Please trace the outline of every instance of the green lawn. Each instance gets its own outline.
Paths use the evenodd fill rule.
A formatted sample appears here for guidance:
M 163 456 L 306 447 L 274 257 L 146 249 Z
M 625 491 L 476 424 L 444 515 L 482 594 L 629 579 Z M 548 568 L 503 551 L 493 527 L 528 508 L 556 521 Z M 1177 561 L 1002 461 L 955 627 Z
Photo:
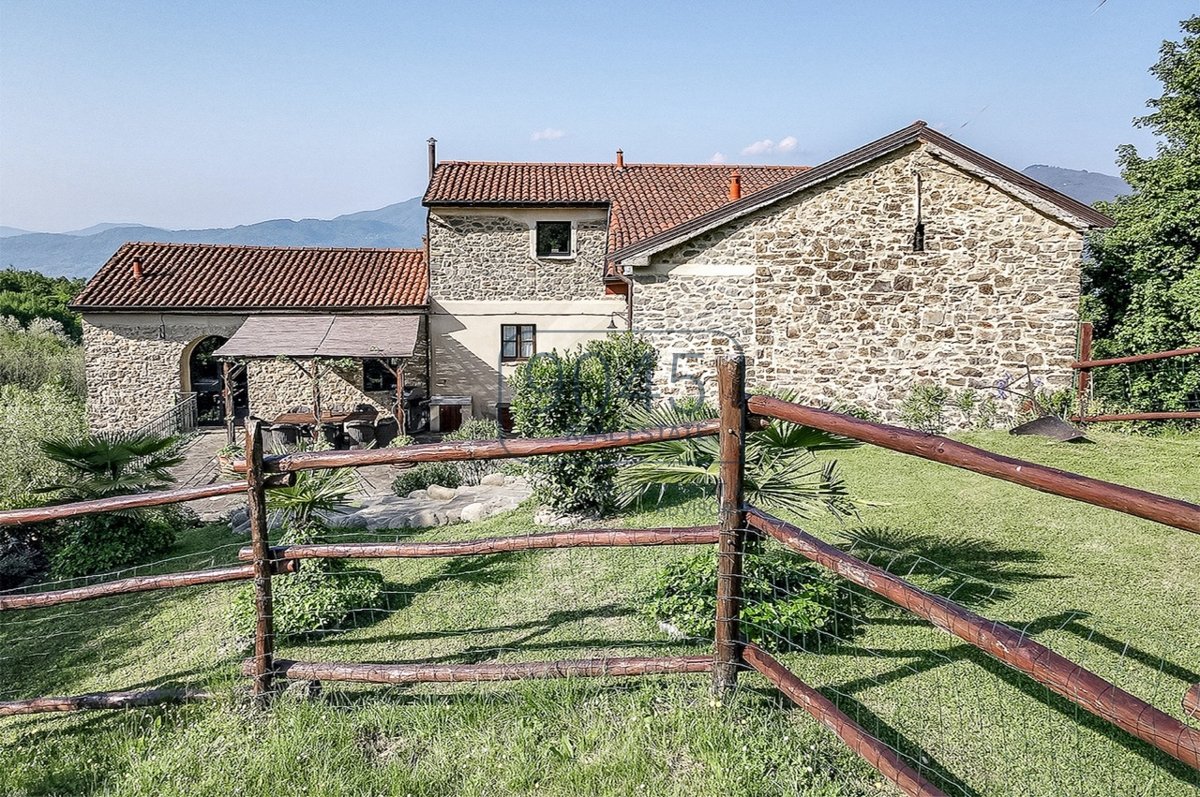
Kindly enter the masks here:
M 704 676 L 409 688 L 327 686 L 317 700 L 285 695 L 266 715 L 246 707 L 235 670 L 246 649 L 230 632 L 229 607 L 234 585 L 138 595 L 0 616 L 0 699 L 168 683 L 210 685 L 227 697 L 212 705 L 0 720 L 0 794 L 491 794 L 874 795 L 894 792 L 802 711 L 789 709 L 759 676 L 747 675 L 730 706 L 714 705 Z M 815 532 L 988 615 L 1008 622 L 1176 716 L 1187 684 L 1200 680 L 1200 537 L 885 451 L 863 448 L 839 455 L 853 495 L 872 504 L 850 523 L 818 518 L 807 523 Z M 781 657 L 788 665 L 911 758 L 950 794 L 1039 795 L 1199 794 L 1196 776 L 941 632 L 876 602 L 858 637 Z M 671 640 L 637 611 L 660 566 L 694 548 L 551 551 L 477 558 L 381 562 L 392 610 L 322 639 L 281 646 L 283 657 L 354 661 L 479 661 L 697 652 L 701 647 Z M 1200 437 L 1145 438 L 1096 433 L 1094 445 L 1068 446 L 983 432 L 961 438 L 988 449 L 1200 502 Z M 210 528 L 188 535 L 169 570 L 232 559 L 241 540 Z M 699 499 L 673 502 L 615 521 L 632 527 L 712 523 L 713 505 Z M 529 532 L 530 508 L 482 523 L 403 535 L 428 540 Z

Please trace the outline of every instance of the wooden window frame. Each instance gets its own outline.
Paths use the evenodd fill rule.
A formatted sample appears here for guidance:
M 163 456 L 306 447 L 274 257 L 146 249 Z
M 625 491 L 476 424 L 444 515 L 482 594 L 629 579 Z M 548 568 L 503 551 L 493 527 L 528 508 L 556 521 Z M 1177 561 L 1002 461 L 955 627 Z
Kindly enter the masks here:
M 500 329 L 500 359 L 502 363 L 515 363 L 524 362 L 537 353 L 537 325 L 522 323 L 503 323 Z M 513 342 L 515 347 L 515 356 L 505 356 L 505 328 L 511 328 L 515 329 Z M 521 354 L 523 341 L 522 330 L 529 330 L 530 353 L 526 355 Z

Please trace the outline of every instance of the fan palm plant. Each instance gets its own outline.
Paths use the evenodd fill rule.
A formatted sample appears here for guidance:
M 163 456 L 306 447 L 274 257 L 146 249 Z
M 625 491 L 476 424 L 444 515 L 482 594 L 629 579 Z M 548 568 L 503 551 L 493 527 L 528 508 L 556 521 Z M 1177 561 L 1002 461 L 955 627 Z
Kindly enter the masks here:
M 177 437 L 147 433 L 122 435 L 90 434 L 77 438 L 57 437 L 47 438 L 39 444 L 41 451 L 50 459 L 67 469 L 69 477 L 42 487 L 37 492 L 60 492 L 69 499 L 84 500 L 162 489 L 176 480 L 169 470 L 185 460 L 177 451 Z
M 802 516 L 811 516 L 814 510 L 828 511 L 838 517 L 856 509 L 833 460 L 822 462 L 813 452 L 853 448 L 859 444 L 855 441 L 791 422 L 773 420 L 765 429 L 749 434 L 746 439 L 744 489 L 746 500 L 753 504 Z M 651 443 L 630 449 L 636 459 L 619 469 L 617 483 L 622 503 L 629 504 L 656 488 L 661 492 L 671 485 L 700 490 L 714 489 L 719 480 L 720 460 L 719 442 L 713 436 Z M 649 410 L 634 408 L 629 413 L 633 428 L 666 427 L 717 417 L 716 409 L 706 404 L 693 404 L 684 406 L 662 406 Z

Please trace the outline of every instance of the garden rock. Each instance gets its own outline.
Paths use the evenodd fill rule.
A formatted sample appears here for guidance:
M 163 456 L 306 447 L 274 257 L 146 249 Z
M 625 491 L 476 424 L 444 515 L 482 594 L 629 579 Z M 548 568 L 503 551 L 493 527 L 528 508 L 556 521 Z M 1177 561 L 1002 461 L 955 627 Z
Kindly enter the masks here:
M 496 473 L 492 473 L 484 476 L 480 481 L 480 485 L 485 486 L 503 486 L 507 483 L 507 479 L 504 474 Z
M 434 500 L 447 501 L 453 499 L 457 493 L 455 489 L 435 484 L 429 486 L 426 491 L 429 498 Z

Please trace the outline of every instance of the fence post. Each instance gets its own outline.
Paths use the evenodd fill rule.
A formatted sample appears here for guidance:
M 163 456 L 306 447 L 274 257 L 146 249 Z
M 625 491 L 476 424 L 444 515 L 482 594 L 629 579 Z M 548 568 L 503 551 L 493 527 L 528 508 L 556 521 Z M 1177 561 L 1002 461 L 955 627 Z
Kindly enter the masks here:
M 271 569 L 266 501 L 261 422 L 256 419 L 247 419 L 245 444 L 247 468 L 248 511 L 253 559 L 256 626 L 253 674 L 253 696 L 261 706 L 268 700 L 273 678 L 273 611 L 271 591 Z
M 1077 375 L 1077 392 L 1078 410 L 1080 418 L 1088 416 L 1089 401 L 1087 396 L 1090 378 L 1090 369 L 1079 369 Z M 1078 360 L 1083 361 L 1090 360 L 1092 355 L 1092 345 L 1093 327 L 1092 322 L 1083 322 L 1080 331 L 1079 355 Z
M 736 685 L 742 645 L 738 621 L 741 605 L 741 585 L 746 522 L 743 507 L 743 485 L 745 450 L 746 408 L 744 389 L 744 357 L 737 356 L 719 359 L 718 365 L 720 473 L 719 492 L 719 517 L 720 533 L 718 545 L 717 580 L 717 598 L 713 684 L 714 693 L 726 696 Z

